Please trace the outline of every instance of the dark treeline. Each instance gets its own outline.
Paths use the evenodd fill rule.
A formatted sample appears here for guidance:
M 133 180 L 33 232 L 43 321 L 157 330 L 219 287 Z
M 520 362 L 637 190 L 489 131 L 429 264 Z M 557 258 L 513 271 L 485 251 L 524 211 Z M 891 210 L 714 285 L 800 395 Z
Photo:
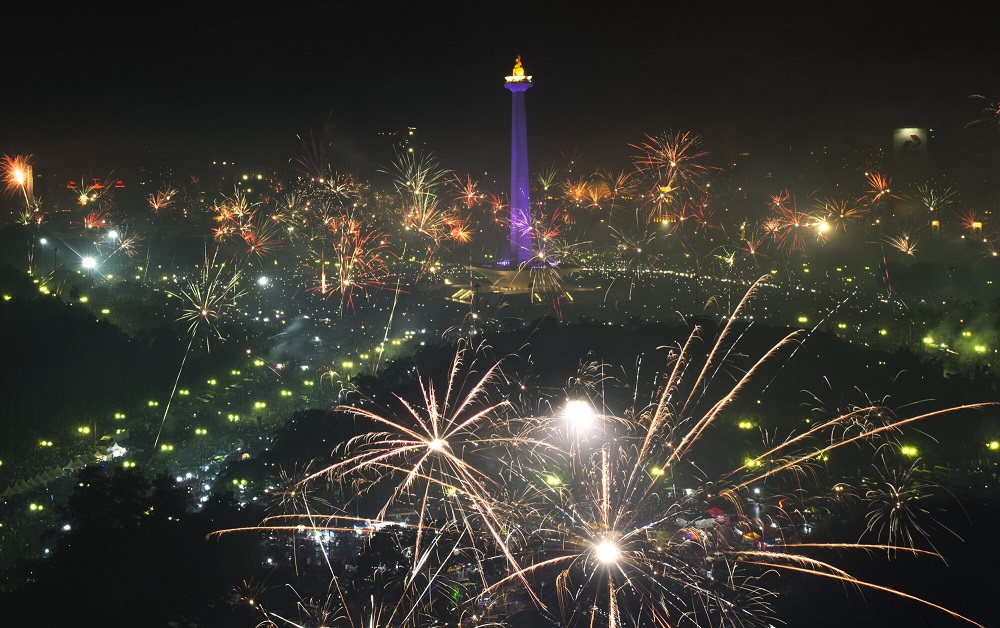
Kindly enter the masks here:
M 300 593 L 308 589 L 306 573 L 265 565 L 261 533 L 239 533 L 214 537 L 209 533 L 234 526 L 259 524 L 267 512 L 257 507 L 239 507 L 231 493 L 221 492 L 199 512 L 192 514 L 183 486 L 164 477 L 147 478 L 139 471 L 93 465 L 83 470 L 59 514 L 70 528 L 38 531 L 53 549 L 49 558 L 20 565 L 0 596 L 2 606 L 53 624 L 97 613 L 105 625 L 167 625 L 168 620 L 218 626 L 253 625 L 247 606 L 239 603 L 239 592 L 291 581 Z M 867 400 L 903 407 L 920 402 L 936 407 L 989 399 L 996 387 L 992 379 L 946 379 L 939 364 L 908 353 L 880 354 L 844 342 L 833 336 L 803 333 L 774 355 L 719 423 L 707 456 L 697 462 L 704 470 L 736 451 L 734 422 L 750 415 L 777 434 L 802 430 L 802 419 L 833 412 Z M 545 316 L 517 329 L 485 335 L 463 357 L 472 374 L 456 383 L 462 391 L 497 360 L 504 370 L 489 392 L 541 413 L 550 411 L 569 395 L 597 382 L 615 412 L 632 403 L 641 406 L 649 402 L 669 362 L 667 349 L 685 341 L 692 328 L 637 320 L 618 327 L 586 319 L 568 324 Z M 274 436 L 268 450 L 246 461 L 231 463 L 216 485 L 227 486 L 231 477 L 258 478 L 276 485 L 335 460 L 334 448 L 353 436 L 379 428 L 332 408 L 298 411 Z M 411 401 L 420 400 L 417 375 L 442 392 L 458 346 L 443 340 L 386 365 L 376 376 L 356 376 L 348 401 L 374 403 L 393 413 L 404 412 L 395 396 Z M 713 371 L 703 392 L 708 402 L 729 390 L 745 370 L 792 330 L 734 324 L 729 337 L 737 348 L 725 353 L 729 367 Z M 939 447 L 935 455 L 959 463 L 961 454 L 981 446 L 982 433 L 989 429 L 989 417 L 960 417 L 922 428 L 924 447 Z M 81 351 L 117 350 L 114 362 L 135 367 L 149 350 L 140 344 L 124 363 L 121 352 L 133 342 L 100 324 L 102 344 L 82 343 Z M 94 322 L 74 308 L 47 298 L 38 311 L 51 308 L 62 329 L 93 333 Z M 706 347 L 693 355 L 704 356 L 720 330 L 714 320 L 695 320 Z M 890 607 L 851 599 L 860 616 L 885 617 Z M 823 626 L 814 606 L 790 611 Z M 101 374 L 81 374 L 76 382 L 95 380 L 100 385 Z M 963 516 L 954 529 L 969 530 L 970 519 Z M 138 381 L 150 376 L 148 369 L 142 375 L 121 373 Z M 797 593 L 824 596 L 819 587 Z M 174 354 L 163 365 L 168 371 L 175 368 Z M 956 430 L 954 420 L 970 422 Z M 795 590 L 787 606 L 795 608 Z
M 0 456 L 4 461 L 2 472 L 32 475 L 37 466 L 64 465 L 89 442 L 95 443 L 104 434 L 115 432 L 114 411 L 143 407 L 148 399 L 167 399 L 185 350 L 183 331 L 172 319 L 162 316 L 157 319 L 139 316 L 144 322 L 129 334 L 107 321 L 99 318 L 75 295 L 72 287 L 55 297 L 42 294 L 27 275 L 9 265 L 0 269 L 0 291 L 11 298 L 0 301 L 0 341 L 8 364 L 4 377 L 4 392 L 0 406 Z M 144 419 L 148 425 L 154 425 L 163 409 L 150 407 L 147 417 L 129 417 Z M 197 375 L 200 361 L 197 356 L 189 360 L 189 372 Z M 51 451 L 37 447 L 41 440 L 53 441 Z M 83 426 L 91 430 L 84 434 L 76 431 Z

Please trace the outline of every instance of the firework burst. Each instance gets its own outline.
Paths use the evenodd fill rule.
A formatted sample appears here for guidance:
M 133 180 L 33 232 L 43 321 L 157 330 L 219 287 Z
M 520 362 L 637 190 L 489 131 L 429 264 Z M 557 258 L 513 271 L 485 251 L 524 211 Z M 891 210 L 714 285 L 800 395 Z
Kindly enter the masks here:
M 654 136 L 646 135 L 647 141 L 641 144 L 631 146 L 639 151 L 632 159 L 647 192 L 646 197 L 652 201 L 651 219 L 655 220 L 662 211 L 662 205 L 687 200 L 706 193 L 709 175 L 719 168 L 705 163 L 710 153 L 703 148 L 700 136 L 691 132 L 677 132 Z
M 770 205 L 772 216 L 765 224 L 765 228 L 769 231 L 777 248 L 791 254 L 798 252 L 805 253 L 808 236 L 814 235 L 814 216 L 809 212 L 799 210 L 795 195 L 786 190 L 781 193 L 771 196 Z
M 318 283 L 309 289 L 329 298 L 335 295 L 339 298 L 341 315 L 347 310 L 355 311 L 355 300 L 359 295 L 369 300 L 373 290 L 388 287 L 391 270 L 385 256 L 391 253 L 391 245 L 385 233 L 374 230 L 367 230 L 360 221 L 349 217 L 332 218 L 327 225 L 331 236 L 332 264 L 336 274 L 332 280 L 328 275 L 325 253 L 320 255 Z
M 218 248 L 209 259 L 207 249 L 204 260 L 196 276 L 188 280 L 186 287 L 177 292 L 167 292 L 169 296 L 181 300 L 184 305 L 178 320 L 188 324 L 187 330 L 189 341 L 176 376 L 173 388 L 166 404 L 162 420 L 154 442 L 154 451 L 161 435 L 187 359 L 196 339 L 204 333 L 206 347 L 210 347 L 210 338 L 215 337 L 220 340 L 225 339 L 218 325 L 220 320 L 235 309 L 237 300 L 246 293 L 238 287 L 242 271 L 234 265 L 218 262 Z
M 862 490 L 869 507 L 868 532 L 879 537 L 875 543 L 841 542 L 816 543 L 801 539 L 792 526 L 816 502 L 832 509 L 853 491 L 838 482 L 825 494 L 822 467 L 834 450 L 870 445 L 882 453 L 906 427 L 954 412 L 976 410 L 996 404 L 973 404 L 902 417 L 875 403 L 826 416 L 781 440 L 762 430 L 763 441 L 726 463 L 718 439 L 733 409 L 765 370 L 803 341 L 803 330 L 792 331 L 757 358 L 734 366 L 747 330 L 740 311 L 766 278 L 761 278 L 713 334 L 700 326 L 666 352 L 665 368 L 615 392 L 618 379 L 607 377 L 605 366 L 592 362 L 546 402 L 516 403 L 530 381 L 501 372 L 499 359 L 480 369 L 469 357 L 470 346 L 461 343 L 444 377 L 444 390 L 418 374 L 416 402 L 396 393 L 400 412 L 381 412 L 366 398 L 337 409 L 374 427 L 337 448 L 333 463 L 303 478 L 303 484 L 328 478 L 356 488 L 356 499 L 366 498 L 370 525 L 383 532 L 381 544 L 391 543 L 403 566 L 373 573 L 372 608 L 386 608 L 385 625 L 417 627 L 449 621 L 465 626 L 506 624 L 531 612 L 555 625 L 621 628 L 628 626 L 773 626 L 777 578 L 808 576 L 895 596 L 974 625 L 980 624 L 931 602 L 854 576 L 836 564 L 815 557 L 818 552 L 877 551 L 941 558 L 937 551 L 914 547 L 926 541 L 920 499 L 925 490 L 910 472 L 869 481 Z M 393 526 L 387 519 L 395 507 L 415 512 L 411 526 Z M 754 489 L 766 485 L 777 504 L 776 511 L 754 496 Z M 453 591 L 446 606 L 430 603 L 437 591 Z M 351 518 L 330 518 L 324 529 L 343 528 Z M 279 519 L 266 521 L 260 529 L 292 529 Z M 489 347 L 481 344 L 473 355 L 487 355 Z M 456 572 L 476 586 L 461 586 Z M 815 482 L 817 496 L 805 489 Z
M 942 529 L 954 534 L 936 520 L 926 504 L 935 493 L 943 490 L 941 486 L 921 478 L 918 458 L 905 468 L 893 467 L 883 455 L 880 466 L 874 466 L 875 476 L 862 483 L 863 501 L 868 509 L 866 516 L 866 532 L 876 536 L 876 541 L 885 546 L 887 552 L 895 552 L 900 548 L 919 549 L 918 545 L 924 544 L 937 554 L 932 533 Z
M 824 198 L 817 200 L 814 204 L 813 216 L 815 225 L 826 225 L 826 232 L 847 234 L 848 226 L 859 224 L 866 215 L 868 210 L 867 206 L 845 200 Z
M 31 160 L 31 155 L 23 156 L 14 156 L 4 155 L 0 163 L 5 191 L 10 194 L 20 191 L 24 197 L 26 206 L 32 205 L 32 194 L 33 184 Z
M 858 202 L 866 202 L 870 208 L 876 209 L 884 207 L 892 200 L 899 200 L 905 198 L 901 195 L 893 192 L 890 178 L 877 172 L 867 172 L 865 175 L 867 184 L 867 188 L 863 196 Z
M 972 94 L 969 99 L 980 102 L 982 106 L 980 112 L 983 116 L 967 123 L 966 127 L 978 124 L 987 123 L 1000 127 L 1000 99 L 978 94 Z
M 238 287 L 242 271 L 232 265 L 218 261 L 218 248 L 210 258 L 206 255 L 197 275 L 187 281 L 187 285 L 178 292 L 168 292 L 169 296 L 177 298 L 185 304 L 178 319 L 188 324 L 187 332 L 194 336 L 204 329 L 212 336 L 222 339 L 223 335 L 217 326 L 219 321 L 235 308 L 238 299 L 246 293 Z
M 458 196 L 458 200 L 464 204 L 467 209 L 471 209 L 484 200 L 485 196 L 478 190 L 478 184 L 468 174 L 464 182 L 457 174 L 453 173 L 453 177 L 450 181 L 455 188 Z
M 655 269 L 662 255 L 655 252 L 655 245 L 659 237 L 657 233 L 646 228 L 632 229 L 617 229 L 612 227 L 611 232 L 615 248 L 615 259 L 630 281 L 629 298 L 633 297 L 632 292 L 640 281 L 643 275 Z
M 888 244 L 899 251 L 911 256 L 916 255 L 918 240 L 912 239 L 912 241 L 908 233 L 904 233 L 897 236 L 891 237 L 887 237 L 885 241 Z
M 173 205 L 178 192 L 176 188 L 169 186 L 164 186 L 149 196 L 147 201 L 153 214 L 158 214 Z
M 928 183 L 918 185 L 918 196 L 921 203 L 931 216 L 937 211 L 939 216 L 942 209 L 948 208 L 955 201 L 957 194 L 957 189 L 950 187 L 941 189 L 934 187 Z

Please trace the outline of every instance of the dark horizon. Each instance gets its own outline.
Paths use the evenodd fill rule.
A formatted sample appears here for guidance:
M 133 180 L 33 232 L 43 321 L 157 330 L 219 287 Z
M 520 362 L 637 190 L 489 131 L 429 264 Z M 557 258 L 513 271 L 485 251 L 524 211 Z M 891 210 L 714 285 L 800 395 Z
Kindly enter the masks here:
M 510 99 L 502 83 L 518 54 L 536 84 L 527 98 L 530 157 L 535 164 L 571 154 L 615 169 L 629 160 L 631 144 L 643 142 L 645 135 L 687 130 L 702 136 L 713 149 L 764 151 L 847 138 L 879 138 L 897 126 L 930 127 L 955 135 L 982 114 L 984 102 L 969 100 L 974 93 L 989 97 L 1000 63 L 988 50 L 992 37 L 986 20 L 952 15 L 930 19 L 916 13 L 851 5 L 801 14 L 777 4 L 744 8 L 686 6 L 667 10 L 657 3 L 633 3 L 615 11 L 596 3 L 548 3 L 539 7 L 470 8 L 453 2 L 408 8 L 382 2 L 348 9 L 310 2 L 274 15 L 199 6 L 200 12 L 142 18 L 118 14 L 93 23 L 63 16 L 21 17 L 30 28 L 12 29 L 7 46 L 16 53 L 0 115 L 4 154 L 29 154 L 65 170 L 118 168 L 148 151 L 181 160 L 228 160 L 278 168 L 302 153 L 300 139 L 329 132 L 346 170 L 376 161 L 367 142 L 378 132 L 417 127 L 428 149 L 457 170 L 502 169 L 508 158 Z

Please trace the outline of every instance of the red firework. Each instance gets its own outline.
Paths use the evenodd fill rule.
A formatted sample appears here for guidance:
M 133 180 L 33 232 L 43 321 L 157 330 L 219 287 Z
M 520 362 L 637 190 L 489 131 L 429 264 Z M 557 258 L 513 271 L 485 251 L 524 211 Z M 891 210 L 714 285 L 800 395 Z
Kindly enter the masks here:
M 814 216 L 809 212 L 803 212 L 798 209 L 795 195 L 786 190 L 781 193 L 771 196 L 770 205 L 772 216 L 765 224 L 765 228 L 771 233 L 777 248 L 791 254 L 797 252 L 805 252 L 806 246 L 806 238 L 811 232 L 811 227 L 814 221 Z
M 347 309 L 355 312 L 355 296 L 362 296 L 369 301 L 373 289 L 390 286 L 386 281 L 390 276 L 390 269 L 384 255 L 391 252 L 391 245 L 384 233 L 375 231 L 365 231 L 360 222 L 352 218 L 338 218 L 331 220 L 329 225 L 332 236 L 332 241 L 336 274 L 332 281 L 327 277 L 325 259 L 321 258 L 320 283 L 308 290 L 318 292 L 327 298 L 339 295 L 341 311 Z

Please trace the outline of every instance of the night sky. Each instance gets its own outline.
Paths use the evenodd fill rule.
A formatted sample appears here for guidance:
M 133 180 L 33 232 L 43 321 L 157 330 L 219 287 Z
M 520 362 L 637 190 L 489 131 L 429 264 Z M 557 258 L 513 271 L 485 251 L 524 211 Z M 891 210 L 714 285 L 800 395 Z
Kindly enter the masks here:
M 535 82 L 527 97 L 531 160 L 536 163 L 571 155 L 610 167 L 623 166 L 645 134 L 694 130 L 714 152 L 782 147 L 839 138 L 887 141 L 892 127 L 923 126 L 963 133 L 965 124 L 982 116 L 983 102 L 970 99 L 971 94 L 996 95 L 1000 55 L 995 55 L 992 21 L 979 13 L 927 14 L 847 3 L 818 8 L 812 3 L 754 4 L 633 2 L 629 3 L 555 2 L 497 4 L 364 2 L 347 9 L 339 3 L 300 2 L 266 6 L 178 3 L 144 16 L 91 7 L 45 15 L 8 12 L 5 16 L 6 80 L 0 106 L 0 150 L 7 154 L 32 154 L 37 161 L 100 172 L 148 151 L 191 160 L 221 159 L 279 167 L 302 153 L 300 137 L 319 136 L 333 140 L 342 169 L 361 168 L 374 160 L 371 140 L 377 132 L 417 127 L 421 140 L 451 168 L 468 172 L 506 167 L 509 151 L 510 96 L 502 86 L 517 54 Z

